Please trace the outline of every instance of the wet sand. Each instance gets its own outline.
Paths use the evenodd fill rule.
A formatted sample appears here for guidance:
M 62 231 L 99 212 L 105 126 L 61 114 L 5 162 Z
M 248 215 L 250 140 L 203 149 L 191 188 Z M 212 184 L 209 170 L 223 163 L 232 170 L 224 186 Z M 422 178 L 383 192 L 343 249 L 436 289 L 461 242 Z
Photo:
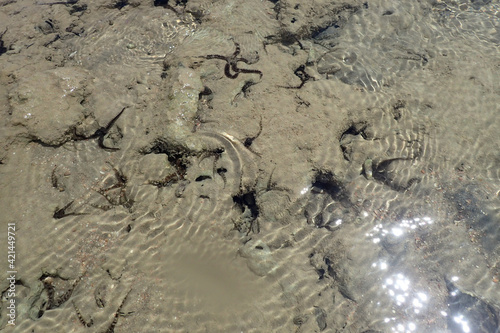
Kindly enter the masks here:
M 421 3 L 388 1 L 112 1 L 43 2 L 0 0 L 0 235 L 2 275 L 15 269 L 15 297 L 9 297 L 9 279 L 1 281 L 0 330 L 15 332 L 494 332 L 500 324 L 500 172 L 499 65 L 500 17 L 498 4 L 485 1 L 429 1 Z M 9 267 L 7 230 L 15 224 L 15 268 Z M 15 326 L 9 325 L 10 299 L 16 300 Z

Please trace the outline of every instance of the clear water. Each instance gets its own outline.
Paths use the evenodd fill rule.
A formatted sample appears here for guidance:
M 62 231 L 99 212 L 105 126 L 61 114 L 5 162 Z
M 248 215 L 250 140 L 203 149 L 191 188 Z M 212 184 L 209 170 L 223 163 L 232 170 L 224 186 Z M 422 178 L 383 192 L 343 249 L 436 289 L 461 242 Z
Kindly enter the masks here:
M 180 2 L 176 5 L 161 3 L 80 1 L 75 4 L 35 4 L 25 1 L 3 1 L 0 10 L 2 16 L 0 54 L 3 108 L 0 165 L 2 226 L 16 222 L 16 326 L 8 325 L 8 280 L 2 282 L 0 330 L 20 332 L 498 332 L 500 309 L 500 161 L 499 76 L 500 6 L 497 1 L 353 1 L 349 4 L 269 1 Z M 6 254 L 7 237 L 1 238 L 0 246 Z

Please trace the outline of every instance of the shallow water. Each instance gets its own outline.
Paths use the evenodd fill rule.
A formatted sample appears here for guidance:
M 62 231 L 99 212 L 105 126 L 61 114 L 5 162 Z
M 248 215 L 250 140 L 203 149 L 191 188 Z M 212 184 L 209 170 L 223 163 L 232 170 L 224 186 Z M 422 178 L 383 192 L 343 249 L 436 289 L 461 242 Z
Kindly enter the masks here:
M 0 220 L 6 236 L 8 223 L 16 224 L 15 298 L 9 295 L 9 280 L 2 281 L 0 330 L 22 332 L 498 332 L 500 310 L 500 168 L 499 72 L 500 6 L 496 1 L 352 2 L 264 1 L 199 1 L 161 2 L 81 0 L 71 4 L 0 1 L 0 106 L 2 126 L 0 162 Z M 3 272 L 8 276 L 8 237 L 1 238 Z M 9 299 L 16 299 L 15 326 L 9 325 Z

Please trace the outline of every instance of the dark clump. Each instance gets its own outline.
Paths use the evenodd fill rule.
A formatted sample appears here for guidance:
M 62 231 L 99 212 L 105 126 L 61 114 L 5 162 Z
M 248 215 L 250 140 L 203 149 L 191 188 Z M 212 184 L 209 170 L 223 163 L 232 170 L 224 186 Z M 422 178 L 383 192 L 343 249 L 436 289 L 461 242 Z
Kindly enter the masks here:
M 205 175 L 200 175 L 202 176 L 198 176 L 195 180 L 196 182 L 200 182 L 208 179 L 212 179 L 212 177 Z
M 148 149 L 142 151 L 143 154 L 148 154 L 152 153 L 157 154 L 166 154 L 168 159 L 169 163 L 176 168 L 177 172 L 184 175 L 189 164 L 188 156 L 193 155 L 185 149 L 181 147 L 173 145 L 165 140 L 159 139 L 155 142 L 154 142 L 152 147 Z
M 169 0 L 155 0 L 154 2 L 154 6 L 160 6 L 164 7 L 168 6 L 168 4 Z
M 344 219 L 345 216 L 350 214 L 352 205 L 349 200 L 347 193 L 342 183 L 336 178 L 332 172 L 328 171 L 318 171 L 312 184 L 310 192 L 310 197 L 307 205 L 303 213 L 307 220 L 308 224 L 312 224 L 319 228 L 326 228 L 327 230 L 334 231 L 339 227 L 338 221 Z
M 128 0 L 119 0 L 114 4 L 114 8 L 118 9 L 122 9 L 124 7 L 128 5 Z
M 5 53 L 7 52 L 7 48 L 5 47 L 4 42 L 2 39 L 2 38 L 5 34 L 7 32 L 7 28 L 3 33 L 0 34 L 0 56 Z
M 76 4 L 76 2 L 74 2 L 74 5 L 72 5 L 69 11 L 70 15 L 75 14 L 73 13 L 83 12 L 87 10 L 88 6 L 87 4 Z
M 184 180 L 188 168 L 190 164 L 189 158 L 194 154 L 181 146 L 174 145 L 163 139 L 157 139 L 150 148 L 146 148 L 141 151 L 142 154 L 166 154 L 170 165 L 174 167 L 176 171 L 159 180 L 149 180 L 148 183 L 159 188 L 166 187 Z M 186 183 L 180 187 L 178 195 L 181 195 Z
M 338 201 L 342 201 L 347 198 L 345 194 L 344 189 L 340 181 L 337 180 L 331 172 L 326 172 L 320 171 L 316 176 L 314 181 L 311 187 L 316 191 L 320 192 L 325 192 L 334 200 Z
M 188 0 L 181 0 L 171 1 L 173 2 L 169 4 L 169 0 L 154 0 L 154 6 L 160 6 L 165 8 L 172 9 L 172 6 L 178 6 L 176 5 L 186 6 Z
M 299 39 L 297 35 L 287 30 L 281 30 L 279 36 L 279 40 L 283 45 L 288 46 L 289 46 L 297 42 Z
M 254 221 L 259 215 L 259 209 L 256 203 L 255 194 L 254 190 L 253 191 L 248 193 L 237 195 L 239 196 L 234 196 L 233 199 L 234 203 L 238 205 L 241 208 L 242 212 L 249 211 L 251 215 L 251 217 Z
M 269 35 L 265 37 L 266 41 L 265 44 L 277 44 L 279 43 L 285 46 L 290 46 L 298 42 L 301 47 L 302 47 L 299 40 L 300 39 L 297 35 L 290 31 L 285 29 L 283 29 L 276 35 Z
M 256 202 L 255 191 L 244 193 L 234 196 L 233 197 L 233 201 L 236 205 L 242 211 L 241 220 L 237 223 L 235 223 L 235 229 L 243 233 L 249 234 L 251 232 L 258 233 L 260 230 L 258 222 L 257 224 L 257 219 L 259 215 L 259 208 Z

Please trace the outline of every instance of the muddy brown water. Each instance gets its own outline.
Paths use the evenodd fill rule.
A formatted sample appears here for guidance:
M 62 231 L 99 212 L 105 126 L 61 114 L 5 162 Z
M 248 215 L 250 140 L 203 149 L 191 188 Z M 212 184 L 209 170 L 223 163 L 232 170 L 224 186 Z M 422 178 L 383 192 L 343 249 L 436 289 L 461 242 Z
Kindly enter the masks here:
M 1 280 L 0 331 L 16 332 L 497 332 L 500 325 L 500 157 L 499 78 L 500 6 L 497 1 L 309 1 L 295 0 L 149 1 L 125 0 L 50 2 L 0 0 L 0 236 L 2 277 L 16 276 L 13 285 L 5 278 Z M 8 226 L 15 226 L 15 262 L 9 260 Z M 10 317 L 13 299 L 15 320 Z

